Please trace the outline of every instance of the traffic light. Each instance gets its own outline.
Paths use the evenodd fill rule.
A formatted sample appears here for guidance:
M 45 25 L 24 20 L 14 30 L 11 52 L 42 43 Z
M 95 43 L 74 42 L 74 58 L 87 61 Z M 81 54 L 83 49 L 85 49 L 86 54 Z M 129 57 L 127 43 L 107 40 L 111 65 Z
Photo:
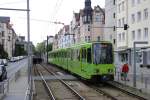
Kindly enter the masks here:
M 124 24 L 124 30 L 127 30 L 129 28 L 128 24 Z

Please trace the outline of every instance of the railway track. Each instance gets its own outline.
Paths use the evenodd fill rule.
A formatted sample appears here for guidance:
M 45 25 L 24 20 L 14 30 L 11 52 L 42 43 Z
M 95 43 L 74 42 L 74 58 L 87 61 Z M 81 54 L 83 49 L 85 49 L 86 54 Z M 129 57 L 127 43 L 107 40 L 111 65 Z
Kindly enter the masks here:
M 52 100 L 57 100 L 57 98 L 59 98 L 58 94 L 60 93 L 55 93 L 54 88 L 55 87 L 55 89 L 56 91 L 57 86 L 56 88 L 55 85 L 56 86 L 59 85 L 59 87 L 62 86 L 61 89 L 63 86 L 63 90 L 65 90 L 65 92 L 66 93 L 68 93 L 66 91 L 70 91 L 68 92 L 69 94 L 70 95 L 66 94 L 62 95 L 63 94 L 59 94 L 62 96 L 67 95 L 69 95 L 65 97 L 63 97 L 69 100 L 85 100 L 85 98 L 83 97 L 76 91 L 71 87 L 64 81 L 60 79 L 57 75 L 45 67 L 41 65 L 39 65 L 39 66 L 44 68 L 48 73 L 56 77 L 57 79 L 57 80 L 52 82 L 44 80 L 44 78 L 42 74 L 42 72 L 38 74 L 41 76 L 41 77 L 43 81 L 44 85 L 45 86 L 47 91 L 48 91 L 48 93 Z M 55 84 L 52 88 L 51 84 L 52 85 Z M 47 73 L 45 72 L 45 70 L 43 74 Z M 66 89 L 64 87 L 65 85 Z M 70 94 L 71 92 L 73 94 Z
M 57 99 L 55 100 L 62 100 L 62 98 L 60 99 L 61 98 L 57 95 L 63 96 L 67 95 L 66 94 L 71 95 L 70 93 L 71 90 L 72 96 L 65 96 L 68 98 L 63 98 L 63 100 L 67 99 L 72 100 L 149 100 L 147 99 L 146 99 L 137 95 L 133 95 L 133 94 L 125 90 L 120 88 L 118 90 L 118 87 L 114 86 L 112 86 L 112 84 L 102 85 L 93 85 L 85 83 L 86 84 L 88 88 L 92 88 L 86 92 L 88 93 L 84 92 L 86 91 L 82 92 L 83 90 L 80 91 L 80 87 L 75 86 L 77 82 L 77 84 L 82 84 L 82 82 L 78 83 L 80 82 L 74 81 L 74 82 L 72 81 L 68 82 L 70 81 L 65 81 L 61 79 L 60 78 L 57 72 L 59 71 L 54 71 L 50 69 L 50 68 L 46 66 L 48 65 L 38 65 L 42 70 L 43 73 L 40 74 L 42 74 L 54 76 L 58 79 L 54 81 L 47 81 L 45 79 L 45 82 L 47 82 L 48 85 L 46 86 L 49 86 L 49 90 L 50 88 L 54 96 L 55 97 L 57 98 L 53 99 L 53 100 Z M 64 92 L 65 94 L 60 94 L 54 91 L 60 91 Z M 93 90 L 97 92 L 101 96 L 95 96 L 96 93 L 91 91 L 93 91 Z M 89 96 L 89 92 L 90 92 L 94 93 L 92 95 L 90 94 Z M 63 89 L 61 90 L 59 89 L 61 88 L 63 87 Z M 49 97 L 51 97 L 50 94 Z M 64 88 L 66 88 L 67 86 L 67 89 Z M 69 92 L 67 92 L 68 90 Z M 44 77 L 43 78 L 44 80 Z M 64 86 L 65 84 L 65 87 Z M 83 86 L 84 88 L 84 85 Z

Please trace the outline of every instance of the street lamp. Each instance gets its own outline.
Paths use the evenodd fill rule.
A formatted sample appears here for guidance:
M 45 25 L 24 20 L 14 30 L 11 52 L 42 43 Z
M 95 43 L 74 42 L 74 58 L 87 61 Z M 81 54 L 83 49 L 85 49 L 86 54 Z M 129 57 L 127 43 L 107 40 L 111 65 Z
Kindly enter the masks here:
M 134 63 L 133 76 L 133 86 L 136 87 L 136 45 L 139 44 L 148 44 L 148 42 L 146 41 L 135 41 L 133 45 L 135 46 L 133 46 L 134 56 Z

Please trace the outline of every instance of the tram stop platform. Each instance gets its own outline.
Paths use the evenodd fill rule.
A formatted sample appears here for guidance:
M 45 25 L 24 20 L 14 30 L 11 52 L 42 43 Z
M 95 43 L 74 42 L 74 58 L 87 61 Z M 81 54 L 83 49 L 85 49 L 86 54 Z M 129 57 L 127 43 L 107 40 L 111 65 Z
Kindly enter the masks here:
M 25 65 L 19 68 L 21 69 L 19 69 L 10 75 L 8 76 L 8 80 L 4 81 L 2 86 L 0 86 L 4 88 L 1 88 L 2 92 L 0 94 L 0 100 L 28 100 L 28 79 L 27 68 L 27 64 L 23 64 Z

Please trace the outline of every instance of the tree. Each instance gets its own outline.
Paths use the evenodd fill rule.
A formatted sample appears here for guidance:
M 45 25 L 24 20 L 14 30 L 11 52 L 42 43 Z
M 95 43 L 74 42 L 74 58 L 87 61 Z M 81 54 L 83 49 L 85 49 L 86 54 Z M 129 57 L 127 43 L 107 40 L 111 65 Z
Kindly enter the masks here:
M 18 56 L 25 55 L 28 53 L 24 50 L 24 45 L 16 44 L 15 45 L 15 49 L 14 56 Z
M 4 49 L 2 45 L 0 45 L 0 58 L 4 59 L 8 59 L 8 54 Z

